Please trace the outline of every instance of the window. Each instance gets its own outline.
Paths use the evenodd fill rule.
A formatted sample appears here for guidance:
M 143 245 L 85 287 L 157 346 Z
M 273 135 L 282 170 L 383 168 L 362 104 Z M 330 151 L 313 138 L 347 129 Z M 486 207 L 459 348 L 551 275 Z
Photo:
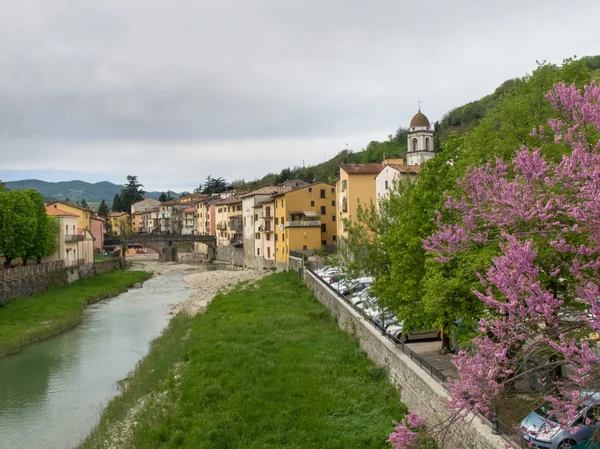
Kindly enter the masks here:
M 333 235 L 332 238 L 333 241 L 336 242 L 336 235 Z
M 269 246 L 267 249 L 267 257 L 270 258 L 271 256 L 271 251 Z
M 266 234 L 266 240 L 269 241 L 271 240 L 271 234 Z
M 254 220 L 257 221 L 258 221 L 258 215 L 256 212 L 254 215 Z
M 321 215 L 326 215 L 326 206 L 321 206 Z
M 326 197 L 325 194 L 325 189 L 320 189 L 320 198 L 324 198 Z
M 231 208 L 229 205 L 227 208 L 228 213 L 229 212 L 231 212 Z
M 426 137 L 425 142 L 425 150 L 428 151 L 429 151 L 429 137 Z
M 282 234 L 282 242 L 286 241 L 285 240 L 285 234 Z
M 278 225 L 278 217 L 275 217 L 275 225 Z
M 256 239 L 260 239 L 260 233 L 256 233 L 255 236 Z
M 326 240 L 322 240 L 321 242 L 322 246 L 326 246 L 327 244 Z
M 334 206 L 335 208 L 335 200 L 332 200 L 331 204 L 333 208 Z
M 260 256 L 260 248 L 257 248 L 257 256 Z
M 388 190 L 389 189 L 388 180 L 385 180 L 385 190 Z
M 342 183 L 342 191 L 348 190 L 347 189 L 347 180 L 343 180 Z
M 68 225 L 66 225 L 65 228 L 65 233 L 68 234 Z
M 417 151 L 417 139 L 415 138 L 413 138 L 412 143 L 412 149 L 413 151 Z
M 242 211 L 242 205 L 238 205 L 236 209 L 238 211 Z
M 335 188 L 332 187 L 331 189 L 331 193 L 335 193 Z
M 323 233 L 327 232 L 326 229 L 326 225 L 327 224 L 323 223 L 321 225 L 321 232 Z
M 281 207 L 283 207 L 283 200 L 281 200 Z
M 278 234 L 275 234 L 275 241 L 278 241 Z
M 307 251 L 305 250 L 307 250 L 307 246 L 305 244 L 303 247 L 303 250 Z
M 308 191 L 310 192 L 308 193 L 312 192 L 312 187 L 309 187 Z
M 332 221 L 336 221 L 336 217 L 334 214 L 332 217 Z
M 313 201 L 310 202 L 311 207 L 313 207 L 315 204 L 315 202 Z

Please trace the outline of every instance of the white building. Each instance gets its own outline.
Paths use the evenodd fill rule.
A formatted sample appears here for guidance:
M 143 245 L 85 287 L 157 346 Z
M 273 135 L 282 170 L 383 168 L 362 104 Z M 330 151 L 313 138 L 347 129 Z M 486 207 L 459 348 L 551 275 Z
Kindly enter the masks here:
M 424 114 L 420 110 L 412 119 L 409 126 L 408 140 L 407 163 L 409 165 L 420 165 L 435 156 L 433 141 L 434 132 L 431 128 L 430 122 Z
M 409 178 L 414 179 L 419 171 L 420 167 L 417 165 L 393 164 L 385 164 L 384 160 L 384 168 L 376 177 L 376 189 L 377 207 L 379 204 L 379 200 L 383 197 L 389 196 L 390 191 L 394 186 L 395 180 Z
M 152 209 L 157 207 L 161 204 L 160 201 L 150 198 L 144 198 L 144 199 L 131 205 L 131 212 L 132 214 L 136 212 L 143 212 L 149 209 Z

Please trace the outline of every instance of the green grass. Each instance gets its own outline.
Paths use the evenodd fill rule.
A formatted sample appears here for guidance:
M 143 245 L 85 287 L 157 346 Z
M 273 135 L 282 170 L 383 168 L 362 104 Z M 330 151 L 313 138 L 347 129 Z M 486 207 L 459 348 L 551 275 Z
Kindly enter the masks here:
M 115 429 L 121 428 L 125 416 L 136 422 L 129 438 L 119 442 L 118 448 L 194 448 L 320 448 L 389 448 L 385 441 L 393 427 L 392 420 L 400 420 L 406 412 L 397 392 L 388 381 L 384 370 L 376 367 L 359 348 L 357 340 L 340 330 L 335 321 L 293 272 L 270 275 L 258 283 L 258 288 L 239 286 L 229 294 L 216 296 L 206 313 L 193 318 L 178 316 L 173 319 L 164 334 L 154 341 L 147 357 L 139 363 L 125 392 L 109 404 L 98 426 L 79 449 L 107 447 L 106 441 L 114 441 Z M 142 399 L 145 405 L 138 414 L 132 415 L 130 409 Z
M 22 297 L 16 298 L 0 308 L 0 356 L 19 351 L 22 346 L 56 334 L 75 325 L 80 322 L 84 305 L 95 300 L 116 295 L 124 291 L 135 283 L 145 281 L 151 274 L 141 271 L 132 271 L 118 270 L 79 280 L 65 286 L 52 288 L 42 293 L 29 297 Z

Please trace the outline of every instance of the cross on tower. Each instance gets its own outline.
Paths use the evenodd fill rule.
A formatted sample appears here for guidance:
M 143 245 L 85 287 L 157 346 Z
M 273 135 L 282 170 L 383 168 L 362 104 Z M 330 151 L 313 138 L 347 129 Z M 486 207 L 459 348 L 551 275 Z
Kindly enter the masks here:
M 420 113 L 421 110 L 421 101 L 419 98 L 418 103 L 418 109 Z

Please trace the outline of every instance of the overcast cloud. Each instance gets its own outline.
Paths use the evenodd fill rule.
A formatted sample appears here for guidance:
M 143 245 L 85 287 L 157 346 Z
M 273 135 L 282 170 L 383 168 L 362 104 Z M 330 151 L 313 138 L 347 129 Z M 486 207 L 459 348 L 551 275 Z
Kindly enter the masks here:
M 9 180 L 35 177 L 50 181 L 77 179 L 122 182 L 127 174 L 137 174 L 148 190 L 191 190 L 208 175 L 247 180 L 294 165 L 319 163 L 348 145 L 358 151 L 371 140 L 383 140 L 400 126 L 407 126 L 421 98 L 423 112 L 434 122 L 449 110 L 490 93 L 503 81 L 532 71 L 538 59 L 558 63 L 565 57 L 600 54 L 597 37 L 598 1 L 477 1 L 331 0 L 291 2 L 281 0 L 195 1 L 117 0 L 0 0 L 0 179 Z

